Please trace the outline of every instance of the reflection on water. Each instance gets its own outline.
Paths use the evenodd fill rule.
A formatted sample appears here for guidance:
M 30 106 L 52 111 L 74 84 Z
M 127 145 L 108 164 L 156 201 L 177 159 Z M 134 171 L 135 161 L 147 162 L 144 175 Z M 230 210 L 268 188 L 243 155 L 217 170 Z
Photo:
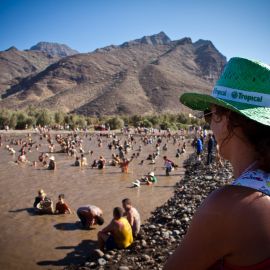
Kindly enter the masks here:
M 127 197 L 131 199 L 134 205 L 139 211 L 143 220 L 147 219 L 155 208 L 165 202 L 172 194 L 174 185 L 182 176 L 183 172 L 181 168 L 173 172 L 172 176 L 166 177 L 164 172 L 162 156 L 165 154 L 174 159 L 177 146 L 174 146 L 171 141 L 166 152 L 161 152 L 161 156 L 153 166 L 146 160 L 143 166 L 138 163 L 154 151 L 154 145 L 143 146 L 141 156 L 131 162 L 128 175 L 121 173 L 119 168 L 108 166 L 103 170 L 92 169 L 88 167 L 83 169 L 71 166 L 75 159 L 64 154 L 54 153 L 58 167 L 56 171 L 49 171 L 39 167 L 35 168 L 29 165 L 18 165 L 14 162 L 15 158 L 10 155 L 3 147 L 9 142 L 5 142 L 0 149 L 0 188 L 1 192 L 0 201 L 0 246 L 1 250 L 0 261 L 0 269 L 59 269 L 70 263 L 76 264 L 80 263 L 89 255 L 89 251 L 96 245 L 96 236 L 100 226 L 88 231 L 79 229 L 78 219 L 75 213 L 70 215 L 46 215 L 40 216 L 34 215 L 32 207 L 34 198 L 41 187 L 56 204 L 58 194 L 64 193 L 68 204 L 74 212 L 80 205 L 93 204 L 103 209 L 105 221 L 104 227 L 111 220 L 113 207 L 121 205 L 121 200 Z M 98 147 L 97 139 L 84 138 L 84 150 L 94 150 L 93 156 L 87 155 L 89 165 L 102 154 L 108 161 L 115 150 L 109 150 L 107 144 L 110 139 L 103 139 L 103 147 Z M 152 186 L 143 186 L 139 189 L 131 188 L 131 182 L 151 171 L 155 171 L 159 182 Z M 48 151 L 45 140 L 39 141 L 39 136 L 34 136 L 33 141 L 41 142 L 42 146 L 37 152 L 33 147 L 33 152 L 27 154 L 30 161 L 36 160 L 41 151 Z M 137 143 L 128 156 L 135 152 L 141 143 L 137 137 Z M 185 155 L 175 162 L 181 164 Z M 14 147 L 16 151 L 20 147 Z M 56 150 L 60 149 L 59 145 Z

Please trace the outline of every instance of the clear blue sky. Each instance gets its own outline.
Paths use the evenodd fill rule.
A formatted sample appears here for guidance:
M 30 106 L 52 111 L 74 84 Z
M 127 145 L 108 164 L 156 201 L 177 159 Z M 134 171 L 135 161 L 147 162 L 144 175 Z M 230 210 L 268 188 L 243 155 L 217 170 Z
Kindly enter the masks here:
M 266 0 L 177 0 L 57 0 L 0 0 L 0 50 L 4 50 L 13 45 L 22 50 L 30 47 L 40 41 L 46 41 L 63 43 L 81 52 L 87 52 L 112 44 L 118 45 L 124 42 L 163 31 L 173 40 L 185 37 L 191 37 L 193 41 L 200 39 L 211 40 L 220 52 L 229 58 L 233 56 L 240 56 L 260 60 L 270 64 L 270 1 Z

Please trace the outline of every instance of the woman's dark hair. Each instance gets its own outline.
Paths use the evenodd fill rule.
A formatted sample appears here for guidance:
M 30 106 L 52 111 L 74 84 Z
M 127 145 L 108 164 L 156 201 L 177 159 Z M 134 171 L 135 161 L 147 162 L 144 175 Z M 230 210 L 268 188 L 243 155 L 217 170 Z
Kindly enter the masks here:
M 267 126 L 247 118 L 240 114 L 219 106 L 215 106 L 215 115 L 219 116 L 227 114 L 229 120 L 227 126 L 229 133 L 228 135 L 222 143 L 220 147 L 235 134 L 234 131 L 235 128 L 240 127 L 249 143 L 254 146 L 254 148 L 257 153 L 257 159 L 259 163 L 259 168 L 267 172 L 270 172 L 270 126 Z

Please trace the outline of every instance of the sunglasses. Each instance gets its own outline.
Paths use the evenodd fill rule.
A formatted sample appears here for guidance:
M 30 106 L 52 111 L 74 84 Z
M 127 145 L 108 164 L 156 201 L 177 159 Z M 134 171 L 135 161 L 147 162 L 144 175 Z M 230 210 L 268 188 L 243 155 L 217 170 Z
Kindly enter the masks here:
M 203 116 L 204 118 L 206 123 L 211 124 L 212 114 L 215 113 L 214 111 L 206 110 L 203 112 Z

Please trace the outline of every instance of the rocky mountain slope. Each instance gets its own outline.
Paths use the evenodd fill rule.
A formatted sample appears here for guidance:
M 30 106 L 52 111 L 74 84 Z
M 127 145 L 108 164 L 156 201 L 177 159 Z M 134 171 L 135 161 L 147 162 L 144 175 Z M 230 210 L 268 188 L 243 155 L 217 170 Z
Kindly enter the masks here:
M 21 51 L 14 47 L 9 48 L 5 51 L 0 52 L 0 94 L 4 94 L 5 98 L 5 91 L 8 89 L 12 90 L 14 85 L 19 85 L 23 79 L 30 75 L 36 74 L 40 72 L 52 64 L 64 57 L 78 53 L 77 51 L 73 50 L 67 46 L 61 44 L 44 42 L 40 42 L 34 46 L 29 50 Z
M 60 57 L 64 57 L 76 54 L 80 53 L 79 52 L 68 47 L 67 45 L 63 44 L 54 43 L 46 42 L 40 42 L 30 48 L 30 51 L 39 51 L 44 52 L 51 56 L 56 57 L 54 56 Z
M 192 91 L 209 92 L 226 62 L 226 58 L 218 51 L 210 41 L 200 40 L 194 43 L 188 38 L 172 41 L 162 31 L 161 33 L 124 43 L 119 46 L 109 46 L 90 53 L 72 55 L 61 59 L 40 72 L 31 74 L 9 88 L 2 97 L 0 107 L 17 108 L 24 108 L 30 105 L 46 107 L 55 110 L 61 110 L 88 115 L 137 114 L 161 112 L 177 112 L 184 109 L 179 103 L 179 95 L 186 91 Z

